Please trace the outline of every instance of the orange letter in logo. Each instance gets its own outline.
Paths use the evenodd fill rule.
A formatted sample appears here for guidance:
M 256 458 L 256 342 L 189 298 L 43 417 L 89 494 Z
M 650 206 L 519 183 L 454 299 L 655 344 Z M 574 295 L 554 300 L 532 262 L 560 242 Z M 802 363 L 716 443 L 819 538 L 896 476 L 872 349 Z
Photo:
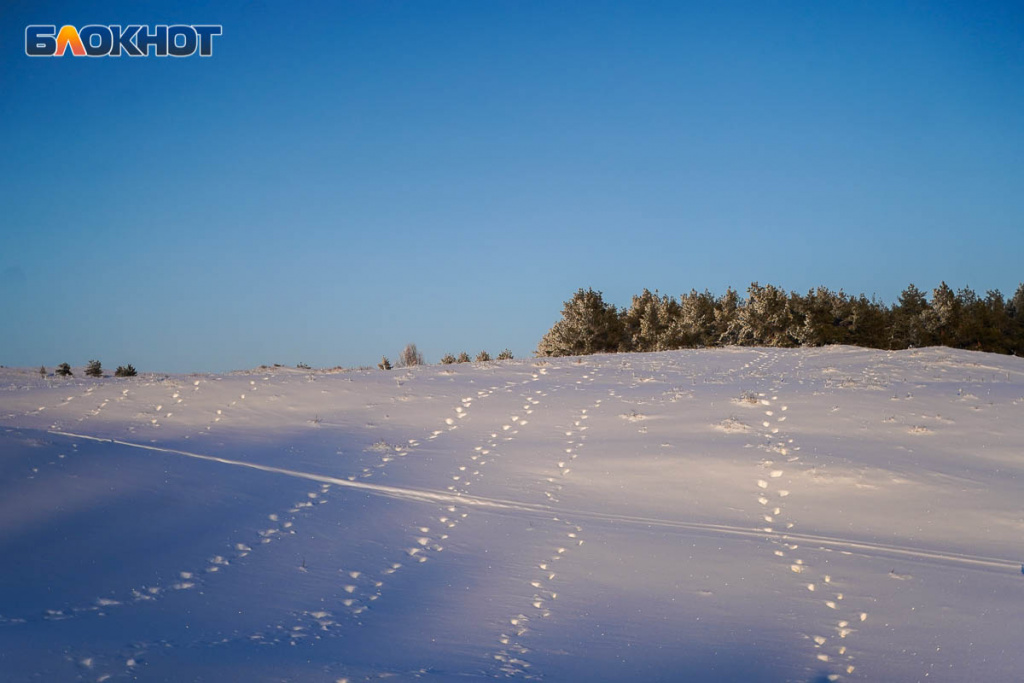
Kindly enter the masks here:
M 57 38 L 57 47 L 55 52 L 55 56 L 64 56 L 66 49 L 70 46 L 73 56 L 84 56 L 86 52 L 78 32 L 74 26 L 70 25 L 65 25 L 61 28 Z

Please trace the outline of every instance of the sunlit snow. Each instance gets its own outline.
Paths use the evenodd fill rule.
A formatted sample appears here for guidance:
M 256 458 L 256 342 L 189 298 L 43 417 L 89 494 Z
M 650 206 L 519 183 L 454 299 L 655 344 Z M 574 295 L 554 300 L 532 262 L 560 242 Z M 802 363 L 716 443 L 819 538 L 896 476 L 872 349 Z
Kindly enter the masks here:
M 61 380 L 28 370 L 0 369 L 0 681 L 260 681 L 469 680 L 772 682 L 1018 680 L 1024 667 L 1018 632 L 1024 606 L 1024 363 L 1018 358 L 936 348 L 890 352 L 844 347 L 806 350 L 716 349 L 329 373 L 278 368 L 223 374 Z

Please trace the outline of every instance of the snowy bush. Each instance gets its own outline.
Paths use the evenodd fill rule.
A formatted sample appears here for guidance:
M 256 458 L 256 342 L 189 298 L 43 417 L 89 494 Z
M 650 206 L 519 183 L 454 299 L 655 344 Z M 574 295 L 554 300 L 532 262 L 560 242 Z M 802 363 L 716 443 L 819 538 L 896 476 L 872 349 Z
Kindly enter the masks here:
M 67 363 L 62 363 L 57 366 L 55 373 L 56 375 L 62 377 L 69 377 L 73 375 L 70 365 Z
M 447 365 L 456 363 L 456 358 L 453 354 L 447 353 L 440 360 L 441 364 Z
M 511 360 L 514 358 L 512 352 L 506 348 L 497 355 L 497 360 Z
M 477 355 L 475 359 L 476 362 L 487 362 L 492 360 L 491 355 L 485 350 L 481 350 Z
M 456 362 L 459 363 L 466 363 L 471 362 L 471 358 L 467 352 L 463 351 L 458 355 Z
M 418 350 L 415 344 L 409 343 L 402 351 L 399 358 L 399 363 L 401 367 L 412 367 L 422 365 L 424 362 L 424 357 Z
M 382 361 L 378 364 L 378 368 L 382 370 L 391 370 L 392 366 L 389 360 L 386 356 L 382 356 Z
M 137 371 L 130 363 L 125 366 L 118 366 L 114 373 L 116 377 L 133 377 L 137 375 Z

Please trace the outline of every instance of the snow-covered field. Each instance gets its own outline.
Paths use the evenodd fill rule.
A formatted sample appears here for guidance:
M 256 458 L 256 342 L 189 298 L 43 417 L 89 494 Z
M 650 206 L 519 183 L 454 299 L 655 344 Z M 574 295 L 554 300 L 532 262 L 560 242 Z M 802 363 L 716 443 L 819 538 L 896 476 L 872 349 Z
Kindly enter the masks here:
M 0 681 L 254 681 L 475 680 L 516 677 L 556 681 L 1007 681 L 1024 679 L 1024 360 L 941 348 L 898 352 L 828 348 L 809 350 L 721 349 L 326 374 L 282 368 L 216 375 L 145 376 L 129 379 L 43 379 L 31 370 L 0 369 Z

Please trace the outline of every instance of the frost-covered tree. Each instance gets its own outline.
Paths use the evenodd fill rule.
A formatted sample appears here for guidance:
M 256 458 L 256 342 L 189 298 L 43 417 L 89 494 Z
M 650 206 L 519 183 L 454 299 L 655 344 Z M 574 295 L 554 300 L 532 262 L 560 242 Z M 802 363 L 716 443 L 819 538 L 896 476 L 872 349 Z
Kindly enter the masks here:
M 938 288 L 933 289 L 930 305 L 922 311 L 921 318 L 922 324 L 928 335 L 928 342 L 948 346 L 956 346 L 956 340 L 962 320 L 963 308 L 964 303 L 950 287 L 943 281 Z M 969 299 L 976 299 L 975 293 L 971 290 Z
M 496 359 L 500 361 L 507 360 L 512 360 L 514 357 L 510 349 L 506 348 L 499 353 Z
M 681 295 L 680 300 L 680 306 L 678 332 L 672 336 L 682 341 L 681 345 L 690 346 L 709 346 L 716 345 L 719 340 L 718 326 L 716 318 L 716 299 L 708 290 L 699 293 L 693 288 L 689 294 Z
M 614 305 L 606 304 L 603 300 L 601 292 L 590 289 L 579 289 L 570 300 L 564 303 L 562 316 L 544 336 L 538 346 L 537 356 L 557 356 L 584 355 L 618 350 L 623 337 L 623 327 Z
M 763 286 L 754 281 L 748 289 L 748 298 L 745 304 L 739 311 L 738 317 L 739 327 L 739 343 L 745 345 L 759 345 L 777 347 L 792 346 L 796 343 L 789 333 L 792 323 L 789 298 L 784 291 L 770 284 Z
M 447 365 L 456 363 L 456 358 L 453 354 L 447 353 L 440 359 L 441 364 Z
M 103 373 L 102 369 L 101 362 L 97 360 L 90 360 L 87 365 L 85 372 L 86 376 L 97 378 L 102 377 Z
M 659 297 L 645 288 L 640 296 L 633 296 L 630 307 L 621 314 L 622 336 L 618 350 L 644 352 L 662 350 L 660 343 L 665 327 L 660 315 Z
M 488 362 L 492 360 L 491 355 L 485 350 L 481 350 L 477 355 L 475 359 L 476 362 Z
M 471 362 L 471 358 L 467 352 L 463 351 L 459 355 L 456 360 L 457 363 L 467 363 Z
M 615 315 L 615 307 L 604 303 L 599 292 L 579 290 L 565 305 L 562 319 L 543 337 L 537 355 L 581 355 L 606 351 L 654 351 L 699 346 L 715 346 L 735 344 L 777 346 L 844 344 L 893 349 L 936 344 L 985 351 L 1024 354 L 1024 284 L 1009 301 L 997 290 L 988 291 L 983 299 L 968 287 L 955 292 L 944 282 L 934 290 L 931 302 L 912 283 L 901 294 L 896 305 L 889 307 L 874 297 L 852 296 L 820 286 L 804 295 L 753 282 L 744 301 L 731 287 L 717 300 L 708 290 L 681 295 L 678 301 L 646 289 L 632 300 L 630 306 Z
M 424 357 L 418 350 L 415 344 L 409 343 L 402 351 L 399 358 L 399 363 L 400 367 L 412 367 L 422 365 L 424 362 Z
M 723 345 L 731 345 L 739 343 L 740 322 L 739 317 L 740 304 L 738 292 L 729 287 L 724 295 L 716 301 L 714 317 L 715 343 Z

